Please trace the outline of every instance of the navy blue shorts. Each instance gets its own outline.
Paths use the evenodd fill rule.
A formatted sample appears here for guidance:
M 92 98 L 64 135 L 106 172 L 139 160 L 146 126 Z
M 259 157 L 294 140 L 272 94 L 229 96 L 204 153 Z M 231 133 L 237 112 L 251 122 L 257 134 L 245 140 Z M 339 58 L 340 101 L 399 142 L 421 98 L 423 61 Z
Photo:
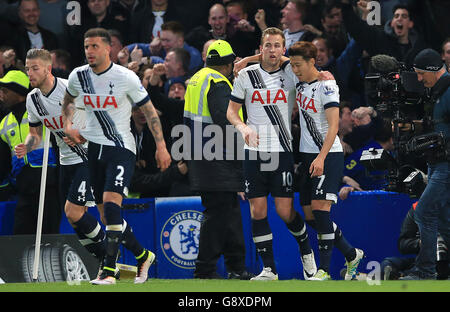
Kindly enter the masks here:
M 103 192 L 113 192 L 118 193 L 125 197 L 128 195 L 128 188 L 134 173 L 136 159 L 136 155 L 129 150 L 121 147 L 100 145 L 89 141 L 88 150 L 89 174 L 94 192 L 94 196 L 97 204 L 103 203 Z
M 86 206 L 87 201 L 94 201 L 94 197 L 92 192 L 91 185 L 89 180 L 89 176 L 88 163 L 83 161 L 82 163 L 71 165 L 60 165 L 60 190 L 62 198 L 62 202 L 65 203 L 66 200 L 74 204 L 81 206 Z
M 244 191 L 248 199 L 268 196 L 270 192 L 273 197 L 293 197 L 293 181 L 294 163 L 293 154 L 288 152 L 257 152 L 246 150 L 245 151 L 245 158 L 243 162 L 244 182 Z
M 309 172 L 309 168 L 312 162 L 317 156 L 319 154 L 309 153 L 300 153 L 300 164 L 298 169 L 299 181 L 300 205 L 310 205 L 312 200 L 329 200 L 337 204 L 337 195 L 339 191 L 339 187 L 342 181 L 344 162 L 344 157 L 342 152 L 333 152 L 328 154 L 324 162 L 324 171 L 322 176 L 311 178 L 311 174 Z

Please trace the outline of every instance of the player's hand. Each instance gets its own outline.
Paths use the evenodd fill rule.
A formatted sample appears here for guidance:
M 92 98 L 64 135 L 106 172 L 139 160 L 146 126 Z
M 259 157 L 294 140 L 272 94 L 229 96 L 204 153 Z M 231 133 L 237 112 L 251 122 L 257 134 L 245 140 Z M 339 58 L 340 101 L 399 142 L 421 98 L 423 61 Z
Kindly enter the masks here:
M 259 144 L 259 136 L 256 131 L 251 128 L 247 126 L 242 130 L 242 136 L 246 144 L 250 147 L 257 147 Z
M 233 71 L 234 77 L 236 77 L 238 76 L 238 72 L 247 66 L 248 62 L 245 57 L 244 59 L 239 60 L 234 63 Z
M 311 164 L 309 170 L 310 175 L 311 173 L 311 177 L 317 177 L 323 175 L 324 165 L 324 159 L 323 159 L 319 156 L 317 156 Z
M 332 74 L 331 72 L 327 71 L 320 71 L 319 74 L 318 80 L 320 81 L 331 80 L 335 80 L 335 78 Z
M 155 157 L 157 162 L 157 166 L 161 171 L 165 171 L 170 165 L 172 160 L 170 155 L 166 148 L 157 148 L 155 155 Z
M 24 157 L 27 153 L 27 148 L 25 144 L 24 143 L 20 143 L 14 147 L 15 153 L 17 157 L 19 159 Z
M 70 140 L 69 141 L 76 145 L 77 144 L 82 144 L 86 142 L 86 139 L 80 134 L 78 129 L 75 129 L 71 128 L 69 129 L 65 129 L 66 138 Z M 74 145 L 71 145 L 64 140 L 68 145 L 72 146 Z

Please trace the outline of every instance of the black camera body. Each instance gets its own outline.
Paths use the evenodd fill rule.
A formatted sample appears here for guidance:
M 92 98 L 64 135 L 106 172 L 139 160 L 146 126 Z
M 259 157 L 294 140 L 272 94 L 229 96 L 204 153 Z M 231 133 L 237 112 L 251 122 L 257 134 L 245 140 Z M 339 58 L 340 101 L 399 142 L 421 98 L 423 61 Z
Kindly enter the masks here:
M 383 150 L 372 150 L 364 151 L 360 160 L 367 170 L 388 170 L 387 178 L 388 186 L 385 190 L 406 193 L 415 198 L 420 197 L 425 187 L 423 176 L 411 161 L 412 146 L 410 140 L 424 130 L 413 121 L 423 118 L 423 107 L 428 98 L 422 83 L 418 81 L 416 73 L 401 63 L 395 63 L 395 69 L 390 65 L 388 71 L 378 70 L 378 72 L 366 75 L 365 80 L 366 96 L 368 104 L 373 107 L 383 117 L 392 121 L 393 129 L 394 153 L 391 154 Z M 391 61 L 387 60 L 386 65 Z

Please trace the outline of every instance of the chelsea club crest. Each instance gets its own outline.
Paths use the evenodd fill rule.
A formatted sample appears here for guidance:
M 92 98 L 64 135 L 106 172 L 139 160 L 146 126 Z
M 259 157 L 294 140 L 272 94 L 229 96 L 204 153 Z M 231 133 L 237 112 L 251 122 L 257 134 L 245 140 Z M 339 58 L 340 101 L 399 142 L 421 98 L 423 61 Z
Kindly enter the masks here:
M 194 210 L 185 210 L 175 214 L 168 219 L 162 228 L 160 240 L 161 248 L 164 254 L 169 261 L 176 266 L 185 269 L 195 269 L 195 261 L 197 258 L 199 248 L 200 226 L 204 217 L 201 212 Z

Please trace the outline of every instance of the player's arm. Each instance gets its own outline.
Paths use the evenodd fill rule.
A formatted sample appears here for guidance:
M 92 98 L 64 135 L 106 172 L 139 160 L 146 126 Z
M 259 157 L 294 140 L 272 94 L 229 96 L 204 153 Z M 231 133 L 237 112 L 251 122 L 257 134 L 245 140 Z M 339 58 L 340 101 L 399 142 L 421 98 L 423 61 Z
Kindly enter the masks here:
M 257 133 L 251 128 L 242 121 L 239 115 L 239 111 L 243 105 L 232 100 L 230 100 L 227 111 L 227 118 L 230 123 L 241 133 L 244 140 L 247 145 L 253 147 L 257 147 L 259 144 L 259 137 Z
M 163 134 L 161 123 L 157 113 L 151 101 L 149 99 L 146 103 L 140 106 L 141 111 L 144 113 L 147 123 L 148 127 L 153 135 L 155 142 L 157 148 L 155 156 L 157 162 L 157 166 L 163 171 L 169 167 L 171 163 L 171 156 L 167 150 L 166 145 Z
M 42 140 L 43 128 L 42 123 L 41 125 L 33 126 L 30 125 L 29 130 L 29 132 L 26 138 L 24 143 L 19 144 L 14 147 L 17 157 L 20 158 L 24 157 L 26 154 L 36 149 L 40 144 Z
M 86 141 L 80 134 L 78 129 L 74 129 L 72 126 L 72 122 L 74 114 L 76 109 L 74 101 L 75 98 L 66 91 L 63 99 L 62 108 L 62 113 L 64 129 L 64 132 L 66 136 L 72 143 L 77 144 L 81 144 Z M 72 145 L 68 141 L 64 140 L 67 144 Z
M 338 131 L 339 121 L 339 107 L 334 106 L 325 109 L 325 113 L 328 124 L 328 130 L 322 147 L 317 157 L 311 164 L 309 171 L 312 177 L 319 176 L 323 175 L 324 163 L 325 159 L 333 144 L 335 140 Z

